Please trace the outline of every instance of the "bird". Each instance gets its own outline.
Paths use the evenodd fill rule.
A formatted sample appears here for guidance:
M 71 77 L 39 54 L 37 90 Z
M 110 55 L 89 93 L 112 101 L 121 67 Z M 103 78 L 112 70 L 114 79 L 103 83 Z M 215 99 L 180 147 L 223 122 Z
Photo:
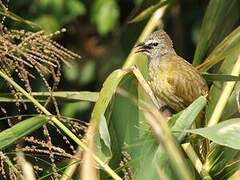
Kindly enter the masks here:
M 143 53 L 147 56 L 148 60 L 148 64 L 149 84 L 154 94 L 159 102 L 163 102 L 175 112 L 179 112 L 183 110 L 191 104 L 195 100 L 200 96 L 208 96 L 208 87 L 207 83 L 198 70 L 191 64 L 187 61 L 181 57 L 177 55 L 176 51 L 174 50 L 172 41 L 168 35 L 164 30 L 158 30 L 149 35 L 144 41 L 138 44 L 135 48 L 136 49 L 135 53 Z

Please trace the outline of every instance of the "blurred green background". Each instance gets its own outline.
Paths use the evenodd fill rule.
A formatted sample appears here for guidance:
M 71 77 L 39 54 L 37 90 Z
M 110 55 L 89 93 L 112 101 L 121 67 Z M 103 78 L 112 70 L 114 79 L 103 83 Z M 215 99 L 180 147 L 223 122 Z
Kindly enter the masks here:
M 147 19 L 137 23 L 128 23 L 132 18 L 148 7 L 160 2 L 156 0 L 150 0 L 146 1 L 142 0 L 93 0 L 95 1 L 83 0 L 11 0 L 8 4 L 9 10 L 24 18 L 39 24 L 46 33 L 53 33 L 65 27 L 67 31 L 55 37 L 55 40 L 67 48 L 81 55 L 82 59 L 71 62 L 71 66 L 63 65 L 62 74 L 62 78 L 58 90 L 79 91 L 87 90 L 88 91 L 99 91 L 104 80 L 113 70 L 121 67 L 131 49 L 146 23 Z M 205 10 L 208 4 L 208 0 L 185 0 L 183 1 L 172 1 L 164 17 L 164 28 L 169 34 L 173 40 L 176 51 L 183 57 L 191 62 L 198 37 L 197 37 L 203 16 Z M 82 117 L 84 121 L 88 120 L 91 104 L 87 102 L 64 103 L 64 105 L 60 103 L 62 116 L 77 117 Z M 7 19 L 5 23 L 7 27 L 21 29 L 24 24 Z M 33 85 L 35 92 L 44 89 L 37 82 Z M 28 25 L 23 28 L 30 28 Z M 30 29 L 36 31 L 40 29 Z

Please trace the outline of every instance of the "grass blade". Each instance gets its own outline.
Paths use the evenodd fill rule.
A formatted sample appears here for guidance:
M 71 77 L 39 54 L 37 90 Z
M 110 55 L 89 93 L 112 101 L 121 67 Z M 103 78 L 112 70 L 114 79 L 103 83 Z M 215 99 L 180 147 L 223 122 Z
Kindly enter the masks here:
M 0 133 L 0 149 L 3 149 L 10 145 L 14 143 L 21 138 L 31 133 L 44 125 L 49 120 L 44 116 L 37 116 L 25 120 L 18 123 L 12 127 L 1 132 Z

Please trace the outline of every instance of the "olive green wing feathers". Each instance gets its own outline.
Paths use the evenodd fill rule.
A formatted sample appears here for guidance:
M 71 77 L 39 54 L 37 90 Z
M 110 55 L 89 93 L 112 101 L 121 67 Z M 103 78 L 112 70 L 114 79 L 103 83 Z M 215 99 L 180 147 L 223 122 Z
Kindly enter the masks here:
M 185 106 L 187 106 L 191 104 L 195 99 L 202 95 L 206 95 L 208 92 L 208 87 L 206 82 L 202 77 L 200 73 L 190 64 L 179 56 L 174 57 L 176 58 L 172 58 L 172 66 L 175 64 L 174 68 L 171 71 L 168 76 L 168 83 L 172 86 L 174 87 L 175 92 L 175 96 L 176 96 L 181 99 Z M 181 63 L 178 62 L 181 61 Z

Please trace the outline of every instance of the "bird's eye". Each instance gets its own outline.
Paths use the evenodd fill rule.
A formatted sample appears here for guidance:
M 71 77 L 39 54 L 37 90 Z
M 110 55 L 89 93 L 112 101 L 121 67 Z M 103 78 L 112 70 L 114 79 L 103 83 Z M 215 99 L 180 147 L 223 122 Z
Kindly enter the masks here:
M 158 46 L 158 43 L 156 42 L 151 44 L 154 46 Z

